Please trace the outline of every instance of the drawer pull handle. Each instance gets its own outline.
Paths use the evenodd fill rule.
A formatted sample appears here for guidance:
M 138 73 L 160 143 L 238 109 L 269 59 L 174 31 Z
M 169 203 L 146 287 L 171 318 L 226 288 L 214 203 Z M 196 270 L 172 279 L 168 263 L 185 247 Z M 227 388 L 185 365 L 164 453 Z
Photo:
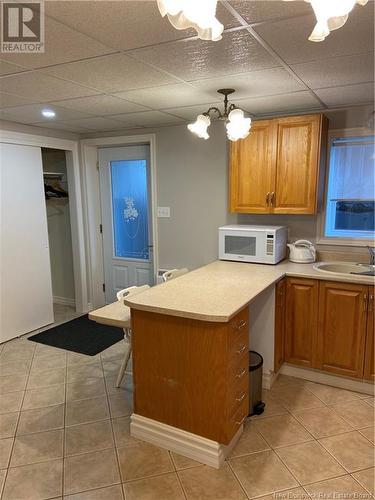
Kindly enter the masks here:
M 240 372 L 236 374 L 236 378 L 241 378 L 246 374 L 247 370 L 246 368 L 244 369 Z
M 243 393 L 241 396 L 236 398 L 236 401 L 240 403 L 241 402 L 245 399 L 246 395 L 246 393 Z
M 246 350 L 246 345 L 242 345 L 240 349 L 238 351 L 237 349 L 237 354 L 240 354 Z
M 236 328 L 237 330 L 241 330 L 242 329 L 247 325 L 247 321 L 245 320 L 241 320 L 238 324 Z
M 240 420 L 235 422 L 238 426 L 242 425 L 244 422 L 246 418 L 246 415 L 243 415 Z

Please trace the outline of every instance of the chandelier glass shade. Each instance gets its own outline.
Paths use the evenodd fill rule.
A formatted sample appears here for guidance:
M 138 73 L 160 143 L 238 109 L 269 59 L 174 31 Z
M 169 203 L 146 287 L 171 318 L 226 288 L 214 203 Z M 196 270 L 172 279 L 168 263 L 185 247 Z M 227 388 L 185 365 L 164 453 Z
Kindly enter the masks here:
M 211 123 L 210 115 L 216 115 L 217 119 L 225 121 L 226 125 L 227 136 L 230 141 L 236 141 L 240 139 L 243 139 L 249 135 L 251 124 L 251 118 L 245 118 L 244 112 L 233 104 L 228 104 L 228 96 L 234 92 L 234 89 L 219 89 L 217 92 L 224 95 L 224 110 L 220 111 L 217 107 L 211 107 L 205 112 L 197 116 L 196 122 L 187 125 L 188 129 L 202 139 L 208 139 L 209 135 L 207 130 Z
M 363 6 L 367 3 L 368 0 L 304 0 L 309 3 L 310 3 L 314 12 L 317 22 L 312 32 L 309 37 L 309 41 L 318 42 L 323 41 L 330 33 L 332 31 L 341 28 L 346 23 L 349 14 L 356 4 Z M 294 0 L 283 0 L 286 1 L 296 1 Z
M 216 17 L 217 0 L 157 0 L 159 10 L 162 16 L 167 16 L 170 22 L 175 28 L 180 30 L 190 28 L 194 28 L 197 32 L 199 39 L 206 40 L 216 41 L 221 39 L 224 26 L 220 23 Z

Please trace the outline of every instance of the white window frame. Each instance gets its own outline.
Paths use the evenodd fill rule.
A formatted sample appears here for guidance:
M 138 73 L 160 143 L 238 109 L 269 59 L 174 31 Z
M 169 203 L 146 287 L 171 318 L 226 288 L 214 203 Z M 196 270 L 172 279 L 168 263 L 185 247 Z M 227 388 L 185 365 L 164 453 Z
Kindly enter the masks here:
M 328 183 L 329 179 L 330 157 L 331 146 L 333 141 L 339 138 L 348 137 L 360 137 L 372 135 L 372 132 L 366 128 L 354 128 L 350 129 L 328 130 L 327 156 L 325 178 L 325 185 L 323 203 L 323 210 L 319 212 L 318 217 L 316 243 L 322 245 L 352 246 L 359 247 L 374 246 L 374 240 L 370 238 L 353 238 L 345 237 L 341 238 L 335 237 L 329 237 L 325 236 L 325 226 L 327 205 Z

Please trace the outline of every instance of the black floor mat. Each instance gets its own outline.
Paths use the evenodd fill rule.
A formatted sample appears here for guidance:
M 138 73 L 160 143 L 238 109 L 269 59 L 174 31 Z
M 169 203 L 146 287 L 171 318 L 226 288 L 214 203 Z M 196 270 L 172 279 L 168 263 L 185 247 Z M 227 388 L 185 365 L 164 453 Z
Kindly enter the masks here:
M 88 315 L 85 315 L 29 337 L 28 340 L 55 347 L 91 356 L 96 355 L 124 338 L 124 334 L 122 328 L 102 325 L 88 319 Z

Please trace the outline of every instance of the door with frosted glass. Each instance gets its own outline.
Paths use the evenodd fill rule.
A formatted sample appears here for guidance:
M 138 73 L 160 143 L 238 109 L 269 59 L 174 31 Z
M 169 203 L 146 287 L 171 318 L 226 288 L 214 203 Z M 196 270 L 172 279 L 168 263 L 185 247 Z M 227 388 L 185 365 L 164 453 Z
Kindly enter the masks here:
M 137 286 L 145 284 L 153 285 L 153 260 L 150 173 L 149 146 L 126 146 L 119 148 L 107 148 L 99 149 L 99 166 L 102 218 L 102 228 L 106 303 L 116 301 L 116 293 L 120 290 L 130 286 Z

